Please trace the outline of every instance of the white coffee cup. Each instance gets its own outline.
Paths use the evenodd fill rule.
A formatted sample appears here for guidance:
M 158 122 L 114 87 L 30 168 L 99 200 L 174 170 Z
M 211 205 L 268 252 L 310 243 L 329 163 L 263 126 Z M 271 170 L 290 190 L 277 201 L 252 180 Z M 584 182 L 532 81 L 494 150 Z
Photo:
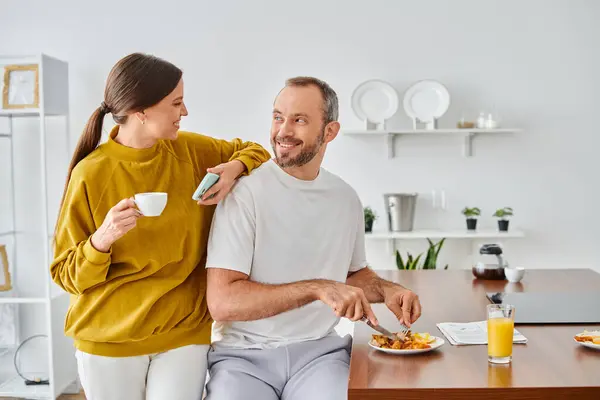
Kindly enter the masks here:
M 137 206 L 143 215 L 147 217 L 159 216 L 164 209 L 167 203 L 167 193 L 161 192 L 150 192 L 146 193 L 139 193 L 134 196 L 134 200 Z
M 508 281 L 512 283 L 516 283 L 520 282 L 523 278 L 525 273 L 525 269 L 522 267 L 508 267 L 503 269 L 506 277 Z

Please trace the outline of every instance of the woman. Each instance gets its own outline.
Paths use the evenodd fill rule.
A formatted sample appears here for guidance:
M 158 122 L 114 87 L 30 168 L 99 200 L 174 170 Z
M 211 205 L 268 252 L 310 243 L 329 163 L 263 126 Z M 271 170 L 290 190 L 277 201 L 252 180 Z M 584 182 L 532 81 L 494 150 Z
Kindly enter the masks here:
M 136 53 L 123 58 L 113 68 L 108 78 L 102 104 L 92 115 L 78 144 L 71 162 L 56 231 L 55 256 L 51 268 L 52 279 L 65 290 L 75 295 L 66 317 L 65 330 L 75 341 L 80 378 L 88 400 L 128 400 L 201 399 L 203 391 L 212 321 L 207 309 L 205 296 L 206 276 L 204 265 L 208 235 L 215 204 L 228 193 L 238 176 L 247 173 L 269 159 L 269 153 L 259 145 L 237 139 L 230 142 L 178 130 L 180 119 L 188 114 L 183 99 L 182 71 L 172 64 L 155 57 Z M 168 197 L 166 208 L 159 217 L 144 217 L 135 205 L 133 195 L 144 192 L 166 192 Z M 220 179 L 198 204 L 190 198 L 207 171 L 219 173 Z M 111 131 L 107 142 L 98 146 L 101 136 L 103 117 L 110 112 L 118 125 Z M 215 198 L 207 200 L 216 191 Z

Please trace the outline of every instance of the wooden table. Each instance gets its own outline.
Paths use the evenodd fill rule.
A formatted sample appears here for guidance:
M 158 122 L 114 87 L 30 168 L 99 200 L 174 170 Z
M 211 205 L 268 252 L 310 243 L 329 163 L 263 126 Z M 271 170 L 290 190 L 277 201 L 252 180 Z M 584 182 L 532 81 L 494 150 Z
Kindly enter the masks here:
M 528 343 L 513 345 L 513 362 L 507 365 L 494 365 L 487 362 L 487 345 L 452 346 L 435 325 L 441 322 L 469 322 L 486 320 L 486 291 L 563 291 L 600 290 L 600 274 L 588 269 L 568 270 L 529 270 L 520 284 L 511 284 L 506 281 L 484 281 L 475 279 L 469 270 L 376 271 L 384 278 L 404 285 L 417 293 L 423 306 L 423 314 L 413 327 L 413 331 L 426 332 L 444 338 L 446 343 L 435 351 L 407 356 L 386 354 L 370 348 L 367 343 L 375 332 L 363 323 L 356 323 L 350 367 L 348 399 L 408 400 L 415 399 L 600 399 L 600 351 L 578 345 L 573 340 L 573 336 L 584 329 L 600 329 L 600 325 L 516 325 L 528 339 Z M 375 304 L 374 310 L 381 324 L 394 331 L 399 325 L 392 314 L 383 304 Z

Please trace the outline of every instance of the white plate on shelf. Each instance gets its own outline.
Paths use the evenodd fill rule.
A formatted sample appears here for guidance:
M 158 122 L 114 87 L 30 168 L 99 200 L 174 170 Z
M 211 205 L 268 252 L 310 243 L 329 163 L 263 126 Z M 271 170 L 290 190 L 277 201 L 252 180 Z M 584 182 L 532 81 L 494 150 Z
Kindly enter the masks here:
M 448 91 L 445 86 L 438 82 L 433 80 L 424 80 L 416 83 L 407 89 L 404 96 L 403 103 L 405 111 L 409 117 L 417 119 L 422 122 L 431 122 L 435 119 L 437 119 L 444 115 L 448 109 L 450 104 L 450 96 Z
M 369 346 L 374 349 L 385 353 L 397 355 L 407 355 L 414 354 L 423 353 L 435 350 L 445 344 L 445 340 L 439 337 L 431 336 L 436 339 L 430 344 L 430 348 L 422 349 L 407 349 L 403 350 L 383 348 L 378 347 L 374 345 L 369 341 Z
M 368 121 L 377 124 L 381 124 L 391 117 L 397 112 L 399 105 L 399 96 L 395 89 L 388 83 L 381 80 L 374 79 L 362 83 L 353 91 L 351 99 L 351 105 L 353 110 L 357 117 L 364 121 Z

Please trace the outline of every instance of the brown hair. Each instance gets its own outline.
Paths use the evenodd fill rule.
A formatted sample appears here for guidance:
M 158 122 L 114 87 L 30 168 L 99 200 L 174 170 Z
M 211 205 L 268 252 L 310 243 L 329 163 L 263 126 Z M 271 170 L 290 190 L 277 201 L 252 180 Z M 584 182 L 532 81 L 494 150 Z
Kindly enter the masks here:
M 339 111 L 338 100 L 336 92 L 325 82 L 317 78 L 311 77 L 301 76 L 287 79 L 285 85 L 288 86 L 297 86 L 304 87 L 314 85 L 320 90 L 323 98 L 323 105 L 324 121 L 325 125 L 338 119 Z
M 181 78 L 183 72 L 173 64 L 154 56 L 140 53 L 133 53 L 123 58 L 116 63 L 108 75 L 104 93 L 104 100 L 96 110 L 92 113 L 78 142 L 68 169 L 67 177 L 61 204 L 62 206 L 73 170 L 79 162 L 89 155 L 99 144 L 102 134 L 103 119 L 106 114 L 111 113 L 116 124 L 124 124 L 127 120 L 128 114 L 141 111 L 158 103 L 175 89 Z

